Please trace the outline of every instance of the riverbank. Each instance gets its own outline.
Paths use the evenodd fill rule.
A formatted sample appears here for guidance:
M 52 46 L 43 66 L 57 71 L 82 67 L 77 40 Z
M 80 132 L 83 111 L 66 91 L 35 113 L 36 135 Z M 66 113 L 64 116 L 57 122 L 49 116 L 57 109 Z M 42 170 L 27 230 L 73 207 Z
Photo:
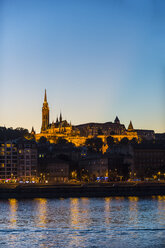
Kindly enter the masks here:
M 161 195 L 165 195 L 165 183 L 159 183 L 161 182 L 153 183 L 144 183 L 124 183 L 90 184 L 58 184 L 54 185 L 42 184 L 27 184 L 29 185 L 22 184 L 0 185 L 0 199 L 11 198 L 56 198 L 79 197 L 99 197 L 122 196 L 142 196 Z

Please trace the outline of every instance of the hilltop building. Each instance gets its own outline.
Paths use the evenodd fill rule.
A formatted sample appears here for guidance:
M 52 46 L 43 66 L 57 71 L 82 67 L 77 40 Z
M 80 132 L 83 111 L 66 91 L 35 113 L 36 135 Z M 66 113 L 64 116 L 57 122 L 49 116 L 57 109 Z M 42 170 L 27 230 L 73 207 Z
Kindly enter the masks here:
M 51 124 L 49 121 L 49 106 L 47 100 L 47 96 L 46 91 L 45 89 L 45 93 L 44 100 L 42 110 L 42 119 L 41 132 L 37 134 L 35 134 L 34 129 L 32 130 L 35 137 L 37 141 L 42 137 L 44 137 L 52 143 L 56 143 L 59 138 L 62 138 L 68 140 L 68 142 L 72 142 L 73 143 L 77 146 L 84 144 L 85 140 L 87 140 L 82 137 L 80 139 L 80 132 L 76 127 L 72 126 L 72 124 L 67 122 L 67 120 L 63 120 L 62 115 L 62 113 L 60 113 L 59 119 L 58 116 L 55 123 L 54 120 Z
M 121 124 L 119 119 L 116 115 L 114 122 L 98 123 L 88 123 L 75 126 L 68 122 L 62 118 L 62 112 L 59 117 L 58 116 L 55 122 L 50 123 L 49 118 L 49 106 L 48 104 L 46 91 L 45 89 L 45 93 L 44 100 L 42 110 L 42 119 L 41 132 L 36 135 L 33 127 L 31 133 L 35 138 L 38 141 L 41 137 L 45 137 L 50 143 L 57 143 L 59 138 L 65 139 L 69 142 L 75 143 L 75 146 L 84 146 L 86 139 L 94 137 L 98 137 L 102 139 L 105 145 L 107 136 L 112 136 L 116 142 L 126 137 L 130 140 L 134 138 L 139 140 L 145 137 L 150 139 L 154 138 L 154 131 L 150 130 L 142 130 L 134 129 L 131 120 L 127 130 L 124 125 L 125 124 Z

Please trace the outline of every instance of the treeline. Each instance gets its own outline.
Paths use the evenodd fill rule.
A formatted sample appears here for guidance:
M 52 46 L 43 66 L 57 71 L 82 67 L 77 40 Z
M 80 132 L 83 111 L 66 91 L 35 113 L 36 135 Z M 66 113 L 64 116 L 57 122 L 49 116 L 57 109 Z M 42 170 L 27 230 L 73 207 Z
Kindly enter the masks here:
M 13 127 L 8 128 L 4 127 L 0 127 L 0 141 L 5 142 L 3 141 L 13 140 L 18 138 L 23 137 L 29 133 L 28 130 L 23 128 L 19 127 L 15 129 L 11 128 Z

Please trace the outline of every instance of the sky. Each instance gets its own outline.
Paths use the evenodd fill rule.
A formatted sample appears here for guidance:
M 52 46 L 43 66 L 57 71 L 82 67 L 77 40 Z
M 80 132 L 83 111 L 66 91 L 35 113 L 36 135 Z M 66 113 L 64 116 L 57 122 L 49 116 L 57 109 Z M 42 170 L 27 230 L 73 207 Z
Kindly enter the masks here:
M 157 132 L 165 132 L 165 0 L 159 0 L 46 0 L 0 0 L 0 7 L 0 126 L 12 127 L 14 128 L 21 127 L 29 129 L 33 126 L 36 131 L 40 133 L 42 114 L 42 108 L 45 87 L 47 91 L 47 96 L 50 109 L 50 121 L 55 121 L 57 116 L 62 112 L 63 118 L 75 125 L 90 122 L 104 122 L 113 121 L 117 115 L 126 128 L 131 120 L 135 129 L 151 129 Z

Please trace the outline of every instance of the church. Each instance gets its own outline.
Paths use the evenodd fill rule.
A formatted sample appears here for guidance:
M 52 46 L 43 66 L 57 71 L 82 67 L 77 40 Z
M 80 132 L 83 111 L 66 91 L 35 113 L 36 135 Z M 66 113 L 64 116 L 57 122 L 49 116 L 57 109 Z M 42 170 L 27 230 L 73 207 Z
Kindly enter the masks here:
M 153 130 L 148 130 L 134 129 L 131 120 L 127 130 L 124 125 L 125 124 L 121 124 L 119 119 L 116 115 L 114 122 L 98 123 L 88 123 L 75 126 L 68 122 L 62 118 L 62 112 L 57 118 L 55 122 L 50 123 L 49 118 L 49 107 L 47 99 L 47 93 L 45 88 L 44 102 L 42 108 L 42 119 L 41 132 L 36 135 L 32 127 L 31 135 L 32 133 L 37 141 L 42 137 L 44 137 L 51 143 L 57 143 L 58 139 L 61 138 L 73 143 L 77 146 L 83 146 L 88 138 L 98 137 L 102 139 L 105 144 L 107 136 L 112 136 L 116 142 L 126 137 L 130 140 L 136 138 L 139 142 L 143 138 L 153 139 L 155 134 Z
M 49 120 L 49 105 L 48 105 L 46 89 L 45 88 L 44 103 L 43 101 L 42 114 L 42 119 L 41 132 L 37 134 L 35 134 L 35 137 L 37 141 L 42 137 L 44 137 L 49 141 L 52 143 L 56 143 L 59 138 L 65 139 L 69 142 L 71 142 L 75 144 L 77 146 L 82 145 L 85 141 L 87 139 L 80 138 L 80 132 L 77 127 L 72 126 L 72 124 L 67 122 L 67 120 L 63 120 L 62 115 L 62 113 L 61 112 L 59 117 L 57 117 L 56 122 L 54 122 L 50 123 Z M 34 128 L 33 131 L 34 133 Z

